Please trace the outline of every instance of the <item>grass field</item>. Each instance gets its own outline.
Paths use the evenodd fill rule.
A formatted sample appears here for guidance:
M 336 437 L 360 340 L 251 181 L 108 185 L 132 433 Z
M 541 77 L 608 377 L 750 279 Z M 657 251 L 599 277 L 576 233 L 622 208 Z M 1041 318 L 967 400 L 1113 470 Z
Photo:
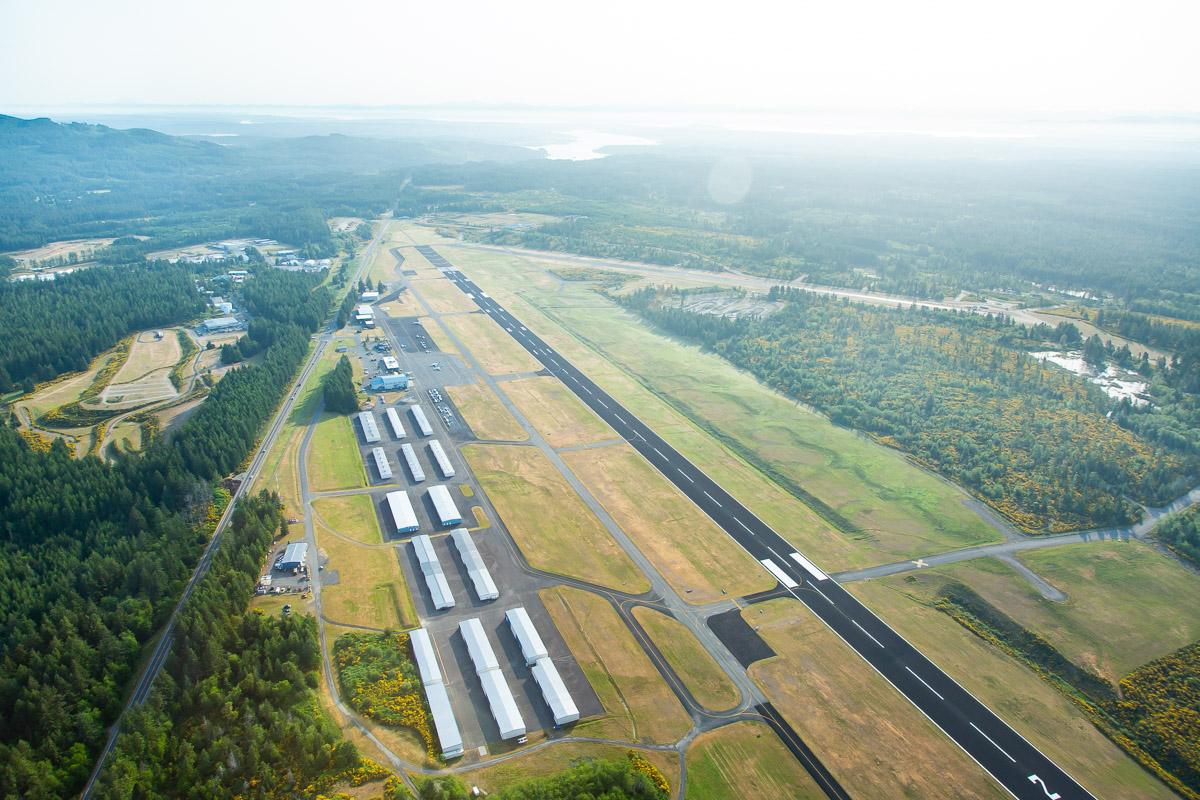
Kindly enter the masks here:
M 921 798 L 947 796 L 947 786 L 954 786 L 952 796 L 959 798 L 1002 798 L 1010 796 L 946 736 L 916 710 L 895 689 L 798 602 L 790 599 L 757 604 L 743 610 L 742 615 L 779 655 L 751 666 L 750 673 L 771 701 L 852 797 L 898 797 Z
M 433 318 L 427 317 L 421 317 L 421 322 L 430 339 L 439 351 L 450 354 L 461 355 L 459 350 L 449 336 Z
M 365 281 L 373 286 L 382 280 L 386 283 L 395 281 L 399 279 L 398 262 L 390 251 L 390 247 L 386 242 L 378 248 L 372 261 L 364 277 Z
M 649 590 L 649 583 L 542 452 L 532 447 L 508 445 L 470 445 L 461 449 L 478 480 L 526 558 L 533 567 L 633 593 Z
M 110 447 L 118 448 L 123 452 L 135 452 L 140 450 L 142 446 L 142 433 L 140 423 L 127 421 L 123 421 L 110 429 Z
M 634 615 L 679 677 L 684 683 L 697 702 L 709 709 L 719 711 L 731 708 L 738 703 L 741 694 L 720 667 L 687 627 L 672 617 L 644 606 L 638 606 L 633 609 Z
M 485 791 L 493 792 L 525 779 L 544 776 L 564 770 L 585 759 L 605 759 L 624 762 L 628 747 L 595 743 L 568 742 L 558 744 L 490 766 L 466 771 L 459 776 L 470 785 L 477 785 Z M 673 787 L 679 783 L 679 761 L 676 753 L 648 750 L 638 752 L 660 769 Z
M 847 585 L 850 591 L 961 685 L 1005 719 L 1013 728 L 1074 777 L 1096 797 L 1129 799 L 1167 799 L 1177 797 L 1092 726 L 1079 709 L 1033 672 L 973 635 L 945 614 L 930 607 L 918 594 L 909 594 L 904 590 L 912 584 L 901 578 Z
M 447 279 L 439 276 L 422 279 L 414 279 L 410 289 L 420 295 L 429 305 L 432 310 L 437 313 L 451 313 L 475 311 L 479 308 L 472 299 L 455 285 Z
M 887 582 L 914 594 L 918 592 L 930 597 L 947 577 L 969 585 L 999 609 L 1030 630 L 1042 636 L 1071 660 L 1095 671 L 1114 684 L 1139 665 L 1200 639 L 1200 607 L 1179 601 L 1183 597 L 1200 597 L 1200 577 L 1144 543 L 1133 541 L 1121 543 L 1080 543 L 1025 553 L 1019 558 L 1069 597 L 1062 603 L 1046 600 L 1006 564 L 989 558 L 920 572 L 913 581 L 901 582 L 894 578 Z
M 542 268 L 517 257 L 456 247 L 451 255 L 498 300 L 690 458 L 827 569 L 838 570 L 997 540 L 1000 535 L 972 509 L 967 494 L 906 461 L 901 454 L 845 429 L 775 393 L 717 357 L 652 332 L 614 304 L 579 285 L 552 282 Z M 766 470 L 816 498 L 818 503 L 802 503 L 780 490 L 762 491 Z M 822 504 L 828 507 L 823 519 L 811 509 Z
M 425 310 L 409 291 L 403 291 L 393 300 L 379 306 L 387 315 L 394 317 L 415 317 L 425 315 Z
M 323 525 L 317 524 L 316 529 L 319 549 L 329 557 L 326 571 L 337 570 L 339 583 L 322 586 L 322 607 L 327 618 L 341 623 L 383 630 L 389 628 L 411 628 L 420 623 L 394 548 L 370 548 L 338 536 Z
M 34 420 L 53 409 L 79 400 L 81 395 L 92 383 L 98 374 L 115 355 L 115 349 L 97 357 L 86 371 L 71 374 L 37 389 L 33 394 L 27 396 L 16 403 L 17 407 L 25 407 Z
M 479 439 L 509 441 L 526 441 L 528 436 L 524 429 L 488 387 L 481 383 L 454 386 L 447 386 L 445 390 L 464 420 Z
M 504 382 L 502 390 L 553 448 L 559 448 L 619 438 L 608 424 L 593 412 L 555 377 L 539 376 Z
M 826 796 L 768 726 L 754 722 L 737 722 L 700 735 L 686 748 L 687 772 L 686 800 L 741 800 L 745 798 L 795 798 L 799 800 L 819 800 Z
M 624 444 L 562 453 L 562 459 L 684 599 L 697 604 L 770 589 L 776 582 L 701 510 L 630 446 Z
M 536 371 L 542 366 L 512 339 L 506 331 L 485 314 L 474 313 L 442 317 L 441 320 L 470 351 L 483 369 L 492 375 Z
M 383 540 L 372 498 L 369 494 L 355 494 L 313 499 L 312 507 L 317 515 L 318 520 L 335 531 L 358 542 L 369 545 L 383 544 Z
M 155 340 L 155 331 L 145 331 L 136 336 L 126 361 L 113 378 L 111 384 L 130 383 L 156 370 L 171 368 L 183 356 L 175 329 L 162 329 L 163 339 Z
M 690 718 L 611 605 L 598 595 L 567 587 L 556 587 L 540 591 L 541 598 L 572 653 L 601 700 L 607 716 L 596 720 L 584 720 L 575 726 L 576 735 L 626 739 L 650 743 L 669 743 L 677 740 L 690 728 Z
M 350 417 L 340 414 L 324 413 L 313 435 L 307 461 L 311 491 L 326 491 L 364 487 L 368 485 L 365 467 L 358 448 L 356 431 Z

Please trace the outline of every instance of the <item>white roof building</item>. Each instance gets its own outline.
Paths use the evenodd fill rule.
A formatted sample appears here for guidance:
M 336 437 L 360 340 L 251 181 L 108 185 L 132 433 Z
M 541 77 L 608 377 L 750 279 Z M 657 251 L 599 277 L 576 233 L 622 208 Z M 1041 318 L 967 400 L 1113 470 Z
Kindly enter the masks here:
M 456 721 L 443 680 L 435 649 L 428 633 L 424 628 L 418 628 L 410 632 L 410 641 L 419 672 L 426 694 L 443 757 L 449 758 L 461 755 L 463 751 L 463 743 L 461 733 Z
M 369 291 L 364 291 L 360 296 L 360 300 L 364 303 L 372 302 L 379 299 L 380 296 L 378 291 L 371 290 Z
M 443 485 L 434 485 L 428 491 L 428 495 L 434 506 L 440 522 L 443 527 L 452 527 L 462 524 L 462 518 L 447 487 Z
M 392 356 L 386 356 L 381 359 L 382 366 L 385 371 L 392 372 L 397 372 L 401 369 L 398 360 Z
M 368 411 L 362 411 L 357 416 L 363 433 L 364 439 L 367 443 L 379 443 L 381 439 L 376 422 L 372 413 Z
M 544 699 L 550 709 L 556 727 L 579 720 L 580 714 L 555 665 L 549 658 L 538 659 L 531 669 L 532 674 L 540 689 Z
M 480 601 L 496 600 L 499 595 L 497 588 L 481 556 L 469 531 L 464 528 L 457 528 L 451 532 L 451 537 L 467 570 L 475 592 Z
M 524 607 L 516 607 L 505 611 L 505 617 L 511 630 L 519 645 L 526 662 L 526 666 L 533 666 L 539 659 L 548 658 L 548 652 L 537 631 L 528 613 Z
M 243 325 L 237 318 L 228 316 L 209 319 L 202 322 L 198 327 L 202 333 L 211 333 L 220 331 L 240 329 Z
M 371 452 L 379 476 L 381 480 L 388 480 L 392 478 L 392 471 L 386 455 L 382 447 L 374 447 Z
M 455 602 L 450 588 L 430 539 L 428 535 L 419 535 L 412 538 L 412 545 L 426 582 L 429 589 L 434 607 L 440 611 L 454 606 Z
M 401 452 L 406 463 L 413 482 L 419 483 L 425 480 L 425 475 L 412 445 L 408 443 L 401 444 Z
M 444 479 L 449 479 L 455 477 L 456 472 L 449 459 L 443 447 L 439 441 L 434 440 L 429 443 L 429 448 L 438 467 Z
M 427 437 L 432 435 L 432 429 L 428 420 L 423 410 L 420 406 L 414 405 L 409 410 L 417 429 L 421 435 Z
M 517 738 L 525 735 L 526 727 L 512 694 L 500 669 L 493 650 L 480 621 L 476 617 L 460 622 L 459 628 L 471 657 L 494 719 L 499 729 L 501 739 Z
M 396 531 L 400 533 L 415 532 L 420 528 L 409 497 L 405 491 L 395 491 L 387 493 L 386 498 Z
M 396 439 L 402 439 L 406 437 L 406 433 L 404 429 L 398 413 L 395 408 L 388 407 L 385 412 L 385 416 L 391 428 L 393 434 Z

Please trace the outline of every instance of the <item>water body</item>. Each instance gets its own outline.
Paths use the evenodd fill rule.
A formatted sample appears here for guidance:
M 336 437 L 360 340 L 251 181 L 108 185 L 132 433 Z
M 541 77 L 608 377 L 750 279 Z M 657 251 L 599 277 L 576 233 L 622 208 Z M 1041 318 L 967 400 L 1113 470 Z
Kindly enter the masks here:
M 565 133 L 574 138 L 569 142 L 543 145 L 530 148 L 545 152 L 549 160 L 570 160 L 574 161 L 591 160 L 602 158 L 610 154 L 599 151 L 603 148 L 621 146 L 649 146 L 658 145 L 656 141 L 640 137 L 587 130 L 573 130 Z
M 1136 406 L 1150 405 L 1150 401 L 1146 395 L 1148 385 L 1137 375 L 1118 368 L 1110 364 L 1100 373 L 1084 361 L 1081 351 L 1062 352 L 1058 351 L 1031 352 L 1033 357 L 1040 361 L 1049 362 L 1080 376 L 1099 386 L 1110 396 L 1116 399 L 1126 399 Z

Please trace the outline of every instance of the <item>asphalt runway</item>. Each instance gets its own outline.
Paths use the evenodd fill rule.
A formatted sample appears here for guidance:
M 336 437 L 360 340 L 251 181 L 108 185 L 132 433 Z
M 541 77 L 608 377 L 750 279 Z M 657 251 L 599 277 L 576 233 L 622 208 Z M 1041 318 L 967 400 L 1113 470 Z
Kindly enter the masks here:
M 777 578 L 783 588 L 806 606 L 1015 797 L 1026 800 L 1074 800 L 1093 797 L 1081 785 L 924 656 L 769 527 L 531 331 L 428 245 L 417 249 L 436 266 L 518 342 L 713 519 L 727 534 Z

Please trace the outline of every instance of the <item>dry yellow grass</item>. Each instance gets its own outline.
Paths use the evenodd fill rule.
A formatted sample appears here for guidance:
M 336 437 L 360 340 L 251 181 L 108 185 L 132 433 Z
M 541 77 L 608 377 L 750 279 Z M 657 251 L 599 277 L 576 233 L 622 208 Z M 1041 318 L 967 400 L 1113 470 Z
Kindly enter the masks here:
M 452 331 L 457 338 L 474 356 L 484 370 L 494 375 L 538 371 L 542 366 L 512 339 L 509 334 L 489 317 L 481 312 L 441 317 L 441 321 Z
M 446 332 L 432 317 L 423 317 L 420 321 L 437 350 L 449 354 L 461 355 L 459 350 Z
M 1009 796 L 973 761 L 799 602 L 790 599 L 758 604 L 744 609 L 742 615 L 779 655 L 751 666 L 750 673 L 771 701 L 852 797 L 943 797 L 950 785 L 956 798 L 1003 798 Z
M 111 385 L 130 383 L 156 370 L 168 369 L 176 364 L 182 356 L 181 349 L 175 329 L 162 329 L 163 336 L 160 340 L 155 338 L 155 331 L 146 331 L 136 335 L 126 362 L 111 380 Z
M 555 377 L 537 376 L 504 382 L 501 389 L 552 447 L 559 448 L 620 438 L 617 434 Z
M 415 292 L 423 298 L 435 313 L 451 313 L 475 311 L 478 307 L 473 300 L 453 283 L 440 276 L 423 279 L 414 279 L 411 285 L 411 291 Z
M 460 777 L 470 785 L 477 785 L 485 791 L 494 792 L 526 779 L 548 775 L 570 768 L 574 764 L 585 759 L 600 759 L 625 761 L 628 747 L 595 743 L 563 742 L 488 767 L 479 768 L 461 773 Z M 660 769 L 672 787 L 677 785 L 679 778 L 679 762 L 675 753 L 651 750 L 639 751 L 644 757 Z
M 445 390 L 463 418 L 478 438 L 482 439 L 508 441 L 526 441 L 528 436 L 524 429 L 488 387 L 481 383 L 456 386 L 448 386 Z
M 563 460 L 678 592 L 691 603 L 706 603 L 728 596 L 740 596 L 769 589 L 776 583 L 754 560 L 732 542 L 727 534 L 629 445 L 622 444 L 561 453 Z
M 719 711 L 731 708 L 739 702 L 740 694 L 728 677 L 691 631 L 679 621 L 659 611 L 643 606 L 636 606 L 633 611 L 635 617 L 697 702 L 709 709 Z
M 326 570 L 337 570 L 339 583 L 322 587 L 322 606 L 326 618 L 342 623 L 376 629 L 409 628 L 420 623 L 402 571 L 395 548 L 371 548 L 339 536 L 319 523 L 316 528 L 318 547 L 329 559 Z
M 754 722 L 738 722 L 701 734 L 686 748 L 687 772 L 686 800 L 740 800 L 744 798 L 794 798 L 798 800 L 819 800 L 827 796 L 766 724 Z
M 319 521 L 337 532 L 358 542 L 369 545 L 381 545 L 383 541 L 371 494 L 355 494 L 331 497 L 318 498 L 312 501 L 312 507 Z
M 461 449 L 478 480 L 526 558 L 533 567 L 633 593 L 649 590 L 649 583 L 600 522 L 540 450 L 530 447 L 511 445 L 470 445 Z
M 575 727 L 578 735 L 620 738 L 649 743 L 670 743 L 678 740 L 690 727 L 690 718 L 612 606 L 599 595 L 567 587 L 557 587 L 540 591 L 543 601 L 573 655 L 596 692 L 606 712 L 606 718 L 582 721 Z
M 393 300 L 378 306 L 390 317 L 411 317 L 420 316 L 425 313 L 424 309 L 408 291 L 403 291 Z

